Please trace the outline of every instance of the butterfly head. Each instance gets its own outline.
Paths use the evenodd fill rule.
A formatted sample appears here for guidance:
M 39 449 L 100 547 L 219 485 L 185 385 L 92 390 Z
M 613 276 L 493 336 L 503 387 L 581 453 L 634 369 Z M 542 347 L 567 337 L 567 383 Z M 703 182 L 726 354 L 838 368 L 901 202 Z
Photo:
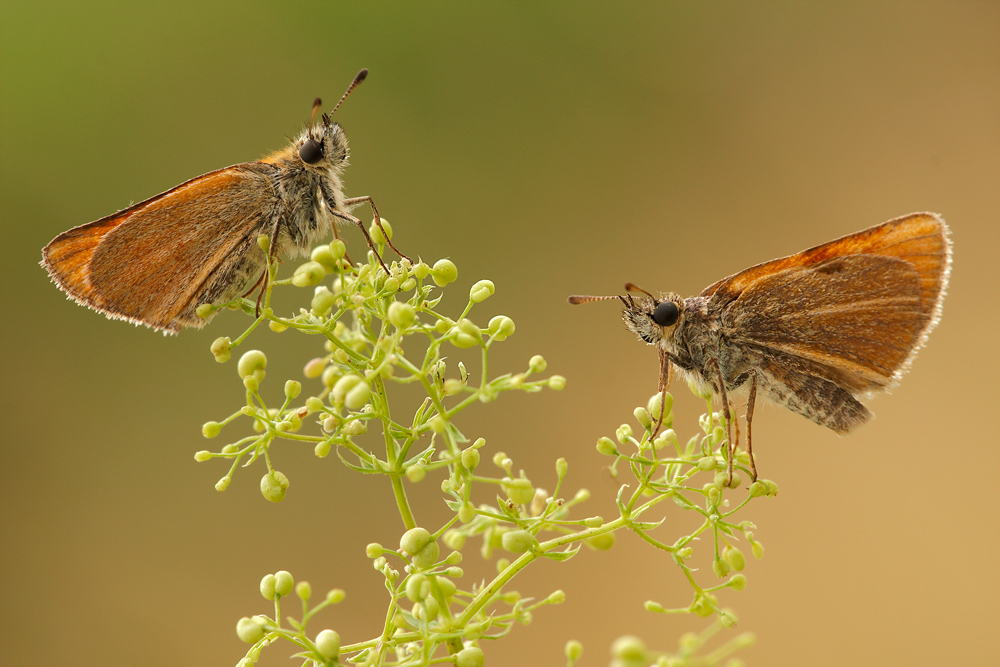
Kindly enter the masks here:
M 309 126 L 296 142 L 298 156 L 306 167 L 320 170 L 333 169 L 338 171 L 345 166 L 349 155 L 349 151 L 346 136 L 339 123 L 333 122 L 331 117 L 351 93 L 367 77 L 368 69 L 362 69 L 356 76 L 333 110 L 329 114 L 323 113 L 320 117 L 320 123 L 316 122 L 322 103 L 320 98 L 315 99 Z
M 684 300 L 678 295 L 670 293 L 658 299 L 647 293 L 647 296 L 634 297 L 630 294 L 620 298 L 624 306 L 622 316 L 627 328 L 648 344 L 657 345 L 670 339 L 683 320 L 684 308 Z
M 622 317 L 627 328 L 648 344 L 656 345 L 670 340 L 677 329 L 683 322 L 685 302 L 679 295 L 671 293 L 663 295 L 658 299 L 651 294 L 631 283 L 626 283 L 625 288 L 627 292 L 641 292 L 643 296 L 634 296 L 629 293 L 619 296 L 571 296 L 568 301 L 573 304 L 586 303 L 599 300 L 618 299 L 623 303 Z

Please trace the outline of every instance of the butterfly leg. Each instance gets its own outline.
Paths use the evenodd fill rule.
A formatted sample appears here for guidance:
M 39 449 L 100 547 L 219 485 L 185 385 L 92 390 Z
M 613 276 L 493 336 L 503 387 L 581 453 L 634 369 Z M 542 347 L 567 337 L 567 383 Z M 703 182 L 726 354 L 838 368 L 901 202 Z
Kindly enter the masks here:
M 380 255 L 378 254 L 373 241 L 363 222 L 359 219 L 349 214 L 342 213 L 337 211 L 333 211 L 334 216 L 355 224 L 361 229 L 367 241 L 370 248 L 374 253 L 380 264 L 387 274 L 391 273 Z
M 655 426 L 651 433 L 651 439 L 655 437 L 662 425 L 665 414 L 665 403 L 666 391 L 670 381 L 671 366 L 670 361 L 664 350 L 659 349 L 660 365 L 660 374 L 658 384 L 661 399 L 660 406 L 660 413 Z
M 373 212 L 374 220 L 376 224 L 382 232 L 390 248 L 400 257 L 406 259 L 412 264 L 414 264 L 413 260 L 398 250 L 394 245 L 383 227 L 382 222 L 372 199 L 370 196 L 364 196 L 346 199 L 344 202 L 345 206 L 352 207 L 367 202 L 370 206 Z
M 752 438 L 751 434 L 752 424 L 752 419 L 754 408 L 757 386 L 757 372 L 751 372 L 751 382 L 746 410 L 747 428 L 747 450 L 749 458 L 751 470 L 751 480 L 756 481 L 758 476 L 752 452 Z
M 335 205 L 335 199 L 332 193 L 325 184 L 321 182 L 320 186 L 323 196 L 325 205 L 333 216 L 352 223 L 358 226 L 362 232 L 370 248 L 387 274 L 391 273 L 376 249 L 373 241 L 367 229 L 362 221 L 354 216 L 338 210 Z M 378 218 L 376 213 L 376 220 Z
M 732 412 L 728 398 L 724 378 L 719 361 L 715 358 L 711 358 L 708 363 L 714 366 L 717 373 L 719 390 L 724 416 L 725 414 L 727 437 L 726 441 L 728 452 L 728 479 L 727 484 L 731 484 L 733 479 L 735 450 L 733 446 L 732 433 Z

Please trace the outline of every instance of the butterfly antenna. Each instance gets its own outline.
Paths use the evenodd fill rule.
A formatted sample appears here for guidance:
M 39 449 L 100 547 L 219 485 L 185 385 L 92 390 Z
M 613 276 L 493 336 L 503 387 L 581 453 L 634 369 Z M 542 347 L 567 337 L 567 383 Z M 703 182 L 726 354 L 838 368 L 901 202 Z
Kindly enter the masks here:
M 598 301 L 618 299 L 622 298 L 616 295 L 610 296 L 578 295 L 573 295 L 568 297 L 568 303 L 575 305 Z
M 367 68 L 363 68 L 356 76 L 350 85 L 329 115 L 333 115 L 339 107 L 354 89 L 364 81 L 368 73 Z
M 313 106 L 309 124 L 310 131 L 314 125 L 316 117 L 322 105 L 322 101 L 319 97 L 315 98 Z
M 631 292 L 637 291 L 642 293 L 646 295 L 655 302 L 659 301 L 652 294 L 631 282 L 625 282 L 625 290 Z

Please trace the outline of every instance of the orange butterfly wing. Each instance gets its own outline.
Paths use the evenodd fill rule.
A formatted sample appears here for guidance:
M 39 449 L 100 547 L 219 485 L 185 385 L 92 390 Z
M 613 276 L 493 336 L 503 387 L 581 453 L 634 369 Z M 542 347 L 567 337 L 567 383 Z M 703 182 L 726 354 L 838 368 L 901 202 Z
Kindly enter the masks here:
M 43 249 L 43 264 L 56 284 L 78 302 L 106 314 L 111 319 L 122 319 L 172 333 L 184 326 L 202 327 L 205 321 L 194 314 L 200 296 L 222 296 L 224 282 L 242 282 L 257 236 L 274 213 L 279 201 L 270 177 L 273 167 L 259 163 L 246 163 L 207 173 L 112 215 L 62 233 Z M 265 264 L 261 255 L 258 265 Z
M 867 393 L 886 387 L 900 377 L 938 319 L 950 269 L 950 246 L 947 227 L 939 215 L 917 212 L 795 254 L 758 265 L 717 282 L 701 292 L 723 309 L 723 325 L 734 339 L 774 354 L 785 355 L 811 374 L 828 379 L 855 393 Z

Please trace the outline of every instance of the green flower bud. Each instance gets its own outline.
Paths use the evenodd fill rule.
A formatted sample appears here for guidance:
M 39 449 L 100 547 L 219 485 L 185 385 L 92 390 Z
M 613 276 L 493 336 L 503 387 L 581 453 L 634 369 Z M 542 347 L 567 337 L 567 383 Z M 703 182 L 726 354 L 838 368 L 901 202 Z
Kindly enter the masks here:
M 745 566 L 745 559 L 741 551 L 733 546 L 724 551 L 724 556 L 730 564 L 734 570 L 739 571 L 743 570 Z
M 263 496 L 268 500 L 272 502 L 279 502 L 284 498 L 286 489 L 280 484 L 273 474 L 269 473 L 262 477 L 260 485 L 260 489 Z
M 685 561 L 689 559 L 693 555 L 693 551 L 692 547 L 687 546 L 681 548 L 676 551 L 676 555 L 681 561 Z
M 198 462 L 203 462 L 208 460 L 212 458 L 212 453 L 206 450 L 202 450 L 195 453 L 194 459 Z
M 644 608 L 648 611 L 656 613 L 661 613 L 665 611 L 665 609 L 662 604 L 651 600 L 649 600 L 644 603 Z
M 448 378 L 443 385 L 443 391 L 446 396 L 454 395 L 462 391 L 465 385 L 460 379 L 454 378 Z
M 461 462 L 464 467 L 470 471 L 475 469 L 478 465 L 480 461 L 480 453 L 478 449 L 472 448 L 466 448 L 461 455 Z
M 712 456 L 706 456 L 699 459 L 696 465 L 699 470 L 704 471 L 710 471 L 715 469 L 717 465 L 717 461 L 716 457 Z
M 530 358 L 529 363 L 529 369 L 533 372 L 543 372 L 547 367 L 547 363 L 545 359 L 540 355 L 535 355 Z
M 346 596 L 345 592 L 341 589 L 331 589 L 326 596 L 326 601 L 330 604 L 336 604 L 342 601 Z
M 596 535 L 585 539 L 585 543 L 590 547 L 596 550 L 608 550 L 613 547 L 615 540 L 614 534 L 610 532 Z
M 751 541 L 752 551 L 754 555 L 758 560 L 762 558 L 764 553 L 764 548 L 762 544 L 755 541 Z
M 302 264 L 295 269 L 291 280 L 293 285 L 300 287 L 314 286 L 320 284 L 326 276 L 326 272 L 322 264 L 314 261 L 310 261 Z
M 263 577 L 260 583 L 260 594 L 267 600 L 273 601 L 276 594 L 276 578 L 274 574 L 268 574 Z
M 386 246 L 387 240 L 391 240 L 393 233 L 392 228 L 388 221 L 383 217 L 379 216 L 379 220 L 381 223 L 381 229 L 374 218 L 369 228 L 369 232 L 373 241 L 378 244 Z
M 346 256 L 346 244 L 341 239 L 335 239 L 329 243 L 329 250 L 335 259 L 340 260 Z
M 589 528 L 596 528 L 602 526 L 604 522 L 602 517 L 598 516 L 589 517 L 584 520 L 584 525 Z
M 231 340 L 227 337 L 219 337 L 212 342 L 211 349 L 211 353 L 216 356 L 231 351 Z
M 254 375 L 250 375 L 243 378 L 243 383 L 246 389 L 252 393 L 257 393 L 259 389 L 259 383 L 258 379 Z
M 489 323 L 487 331 L 496 341 L 503 341 L 515 332 L 515 323 L 508 317 L 499 315 L 492 318 Z
M 253 644 L 264 638 L 265 634 L 264 626 L 255 618 L 243 617 L 238 622 L 236 631 L 239 639 L 246 643 Z
M 221 353 L 214 356 L 216 363 L 224 363 L 228 361 L 231 357 L 231 352 L 227 351 L 222 353 Z
M 427 472 L 423 465 L 411 465 L 406 469 L 405 473 L 409 481 L 415 483 L 421 482 Z
M 271 319 L 268 323 L 268 327 L 275 333 L 281 333 L 288 329 L 288 327 L 282 323 Z
M 344 399 L 344 405 L 350 410 L 359 410 L 368 403 L 371 395 L 371 390 L 368 382 L 363 382 L 354 385 L 347 393 Z
M 568 472 L 568 463 L 565 458 L 561 457 L 556 461 L 556 469 L 557 477 L 561 478 L 565 477 Z
M 415 527 L 405 532 L 400 540 L 400 550 L 408 554 L 412 555 L 417 553 L 431 542 L 432 538 L 430 533 L 426 529 L 419 527 Z
M 487 299 L 495 293 L 495 287 L 493 282 L 489 280 L 480 280 L 471 287 L 470 292 L 470 301 L 474 303 L 479 303 Z
M 289 485 L 289 480 L 284 474 L 277 470 L 272 470 L 272 474 L 277 482 L 283 489 L 287 489 Z
M 629 663 L 633 662 L 637 663 L 646 661 L 646 647 L 643 641 L 638 637 L 626 635 L 618 638 L 613 643 L 611 649 L 612 656 L 617 659 Z
M 357 386 L 364 383 L 363 378 L 356 374 L 351 373 L 343 376 L 338 379 L 333 386 L 330 395 L 334 402 L 340 403 L 344 402 L 348 393 Z
M 652 426 L 653 422 L 647 409 L 642 407 L 638 407 L 634 409 L 633 414 L 637 421 L 644 429 L 648 429 Z
M 770 480 L 763 480 L 763 482 L 767 488 L 767 496 L 776 496 L 778 492 L 778 488 L 777 484 Z
M 568 640 L 565 646 L 564 652 L 568 660 L 575 662 L 582 657 L 583 649 L 582 643 L 576 640 Z
M 205 319 L 209 317 L 213 314 L 215 310 L 215 306 L 208 303 L 204 303 L 197 306 L 196 311 L 196 315 L 200 318 Z
M 767 486 L 761 481 L 759 480 L 752 483 L 749 488 L 749 493 L 751 497 L 758 497 L 763 496 L 767 494 Z
M 209 421 L 202 425 L 202 433 L 205 438 L 213 438 L 219 435 L 222 426 L 216 421 Z
M 466 536 L 457 530 L 447 530 L 444 535 L 443 538 L 447 546 L 452 549 L 462 549 L 465 545 Z M 465 503 L 460 510 L 460 520 L 461 518 L 461 511 L 467 506 L 472 509 L 471 504 Z
M 737 617 L 731 612 L 724 612 L 720 617 L 719 621 L 726 629 L 734 627 L 737 623 Z
M 291 399 L 297 398 L 301 391 L 302 386 L 301 383 L 295 380 L 288 380 L 285 384 L 284 390 L 286 398 Z
M 510 500 L 517 504 L 525 504 L 530 503 L 533 498 L 535 492 L 530 480 L 523 478 L 516 478 L 503 483 L 502 487 Z
M 406 582 L 405 591 L 406 597 L 412 602 L 419 602 L 425 599 L 430 593 L 431 587 L 430 582 L 425 575 L 417 573 L 409 577 Z
M 325 287 L 318 287 L 311 301 L 311 313 L 316 316 L 323 316 L 330 312 L 332 308 L 337 304 L 338 297 Z
M 411 561 L 414 566 L 418 569 L 428 569 L 432 567 L 437 563 L 439 555 L 439 545 L 435 542 L 430 542 L 421 550 L 412 556 Z
M 657 393 L 651 397 L 647 403 L 647 410 L 653 419 L 659 419 L 660 412 L 661 394 Z M 665 398 L 666 408 L 664 420 L 665 420 L 672 410 L 673 398 L 671 394 L 667 391 Z
M 265 370 L 267 363 L 266 355 L 262 351 L 256 350 L 250 350 L 243 354 L 240 359 L 237 366 L 237 370 L 239 377 L 244 378 L 255 374 L 255 372 Z
M 457 551 L 453 551 L 446 556 L 445 562 L 452 566 L 460 564 L 463 560 L 463 556 L 461 552 Z
M 521 530 L 512 530 L 503 534 L 502 539 L 502 546 L 504 550 L 513 553 L 523 553 L 529 550 L 535 542 L 534 538 L 529 531 Z
M 468 523 L 474 520 L 476 515 L 474 507 L 471 503 L 463 503 L 458 512 L 458 518 L 463 523 Z M 453 547 L 454 548 L 462 548 L 460 547 Z
M 563 590 L 556 590 L 548 596 L 546 601 L 551 604 L 561 604 L 565 602 L 566 596 Z
M 451 599 L 457 591 L 457 586 L 451 579 L 443 577 L 437 577 L 437 583 L 443 597 L 447 600 Z
M 220 492 L 225 491 L 228 487 L 231 482 L 231 476 L 227 475 L 218 481 L 215 485 L 215 489 Z
M 548 387 L 553 390 L 558 391 L 563 390 L 566 386 L 566 378 L 560 375 L 554 375 L 549 378 L 548 383 Z
M 627 424 L 622 424 L 616 431 L 616 438 L 619 443 L 623 445 L 627 443 L 633 434 L 631 426 Z
M 399 329 L 403 329 L 413 324 L 416 319 L 416 312 L 412 305 L 404 302 L 394 301 L 389 306 L 387 312 L 387 316 L 390 323 Z
M 291 574 L 287 571 L 280 571 L 275 574 L 275 592 L 278 596 L 285 597 L 291 594 L 294 588 L 294 580 Z
M 714 597 L 709 594 L 703 594 L 699 595 L 691 607 L 692 612 L 701 617 L 707 617 L 713 614 L 714 610 L 710 601 L 714 601 Z
M 338 633 L 330 629 L 323 629 L 316 637 L 315 642 L 318 652 L 327 660 L 332 660 L 338 657 L 340 652 L 340 637 Z
M 597 442 L 597 451 L 601 454 L 608 456 L 617 456 L 617 450 L 616 446 L 612 440 L 606 436 L 602 436 Z
M 310 254 L 310 260 L 321 265 L 327 273 L 333 273 L 338 271 L 339 267 L 339 258 L 331 250 L 330 245 L 320 245 L 313 248 Z
M 455 663 L 456 667 L 483 667 L 485 660 L 484 652 L 479 648 L 474 646 L 470 646 L 459 651 L 455 657 Z
M 450 341 L 455 347 L 462 348 L 470 348 L 479 345 L 481 338 L 482 332 L 474 323 L 467 319 L 462 319 L 453 327 Z
M 723 578 L 729 574 L 731 568 L 729 563 L 725 560 L 719 559 L 713 560 L 713 570 L 717 577 Z
M 440 288 L 456 280 L 458 276 L 458 270 L 455 264 L 451 261 L 447 259 L 441 259 L 435 263 L 431 272 L 433 280 Z
M 729 586 L 735 590 L 739 591 L 744 589 L 746 586 L 746 577 L 741 573 L 733 576 L 729 581 Z
M 317 443 L 314 449 L 314 455 L 319 458 L 325 458 L 329 453 L 333 444 L 328 440 Z
M 304 601 L 308 601 L 311 596 L 312 592 L 311 585 L 306 581 L 302 581 L 296 584 L 295 590 L 297 597 Z

